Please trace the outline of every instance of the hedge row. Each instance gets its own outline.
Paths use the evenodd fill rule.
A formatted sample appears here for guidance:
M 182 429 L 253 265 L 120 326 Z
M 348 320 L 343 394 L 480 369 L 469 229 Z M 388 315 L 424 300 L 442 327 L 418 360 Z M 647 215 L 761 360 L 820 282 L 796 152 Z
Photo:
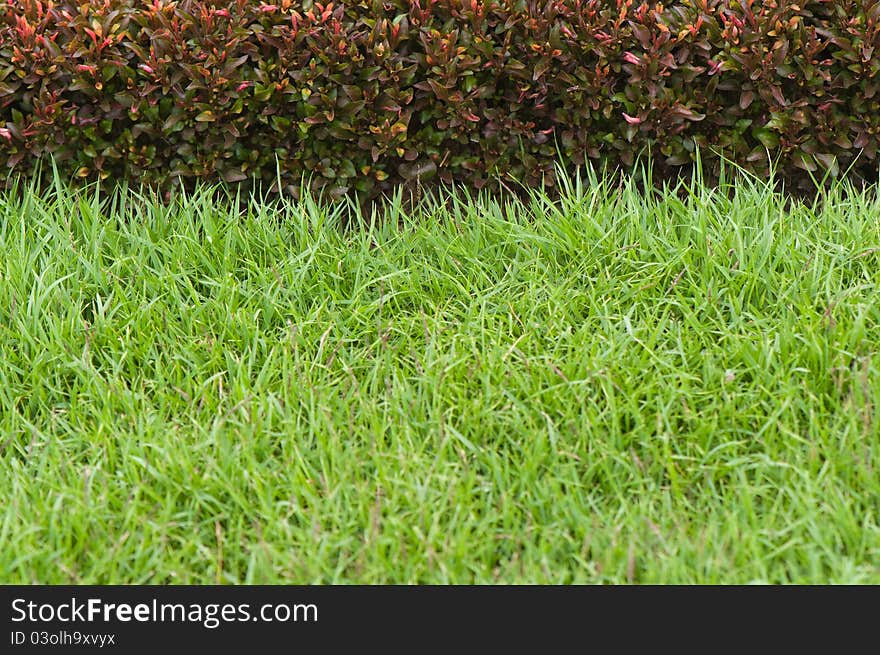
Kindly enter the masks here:
M 373 193 L 400 182 L 435 179 L 480 187 L 508 179 L 551 185 L 558 154 L 574 166 L 585 161 L 626 168 L 648 149 L 661 177 L 693 162 L 697 149 L 710 169 L 718 164 L 716 152 L 762 175 L 775 160 L 781 177 L 803 186 L 810 177 L 847 170 L 871 181 L 877 180 L 880 126 L 880 0 L 679 0 L 666 4 L 625 0 L 364 0 L 350 2 L 218 0 L 7 0 L 0 8 L 0 187 L 18 174 L 32 175 L 37 161 L 52 154 L 65 173 L 89 179 L 128 179 L 166 190 L 201 178 L 297 188 L 303 173 L 312 173 L 315 185 L 340 194 L 352 189 Z

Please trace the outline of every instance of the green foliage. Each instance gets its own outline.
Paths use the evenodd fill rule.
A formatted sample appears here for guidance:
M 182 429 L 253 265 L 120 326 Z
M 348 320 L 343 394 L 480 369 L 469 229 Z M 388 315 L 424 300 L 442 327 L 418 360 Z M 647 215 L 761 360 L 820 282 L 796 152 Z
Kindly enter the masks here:
M 652 154 L 659 178 L 674 176 L 694 162 L 697 151 L 716 174 L 722 155 L 760 175 L 777 162 L 780 178 L 802 188 L 847 170 L 856 177 L 876 182 L 880 106 L 880 1 L 818 0 L 785 1 L 681 0 L 665 4 L 627 0 L 363 0 L 343 4 L 280 0 L 272 4 L 250 0 L 58 0 L 9 0 L 0 12 L 0 185 L 17 175 L 32 176 L 37 161 L 51 155 L 66 175 L 142 182 L 164 190 L 204 178 L 295 191 L 305 173 L 335 196 L 354 189 L 372 194 L 398 183 L 437 179 L 480 187 L 512 181 L 553 187 L 558 156 L 572 166 L 588 162 L 630 168 L 640 154 Z
M 767 184 L 744 177 L 734 189 L 691 186 L 644 195 L 628 180 L 560 177 L 558 202 L 536 190 L 530 199 L 504 202 L 494 194 L 429 196 L 413 211 L 401 210 L 401 190 L 380 214 L 357 215 L 355 203 L 256 198 L 245 206 L 216 200 L 210 187 L 166 204 L 145 193 L 102 196 L 60 184 L 36 194 L 31 185 L 0 195 L 0 568 L 4 584 L 261 583 L 880 583 L 880 196 L 833 184 L 816 205 L 788 201 Z M 345 222 L 371 227 L 343 231 Z

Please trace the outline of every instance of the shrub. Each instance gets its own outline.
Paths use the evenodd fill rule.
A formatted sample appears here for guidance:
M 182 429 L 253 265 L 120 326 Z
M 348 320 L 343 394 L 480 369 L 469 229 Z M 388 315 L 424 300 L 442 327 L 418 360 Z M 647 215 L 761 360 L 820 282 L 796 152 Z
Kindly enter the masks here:
M 355 190 L 371 195 L 397 183 L 436 179 L 479 187 L 515 181 L 553 186 L 555 162 L 631 167 L 640 153 L 650 154 L 659 178 L 675 176 L 701 156 L 710 173 L 718 170 L 721 155 L 756 173 L 765 175 L 775 161 L 780 178 L 800 187 L 812 185 L 811 178 L 844 172 L 876 182 L 880 113 L 880 1 L 830 0 L 681 0 L 667 4 L 621 0 L 363 0 L 347 3 L 277 0 L 272 3 L 247 0 L 8 0 L 0 12 L 0 184 L 36 173 L 38 161 L 53 157 L 63 172 L 72 176 L 142 182 L 165 191 L 203 179 L 252 184 L 295 192 L 303 174 L 313 175 L 313 185 L 336 195 Z

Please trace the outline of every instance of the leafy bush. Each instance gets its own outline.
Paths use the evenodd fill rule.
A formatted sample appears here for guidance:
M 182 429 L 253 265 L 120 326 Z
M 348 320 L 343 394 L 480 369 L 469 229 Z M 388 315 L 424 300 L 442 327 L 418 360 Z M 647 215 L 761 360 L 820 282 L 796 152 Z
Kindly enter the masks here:
M 249 0 L 8 0 L 0 12 L 0 184 L 35 174 L 37 161 L 53 156 L 64 174 L 140 182 L 165 190 L 200 179 L 255 183 L 295 191 L 303 174 L 313 174 L 313 184 L 339 195 L 353 189 L 372 194 L 400 182 L 435 179 L 480 187 L 514 181 L 552 186 L 556 161 L 630 167 L 641 153 L 650 153 L 659 177 L 673 176 L 694 162 L 698 149 L 710 172 L 718 172 L 720 154 L 761 175 L 776 161 L 780 178 L 808 187 L 812 177 L 843 172 L 876 182 L 880 111 L 880 1 L 832 0 L 681 0 L 667 4 L 621 0 L 366 0 L 348 3 L 274 0 L 274 4 Z

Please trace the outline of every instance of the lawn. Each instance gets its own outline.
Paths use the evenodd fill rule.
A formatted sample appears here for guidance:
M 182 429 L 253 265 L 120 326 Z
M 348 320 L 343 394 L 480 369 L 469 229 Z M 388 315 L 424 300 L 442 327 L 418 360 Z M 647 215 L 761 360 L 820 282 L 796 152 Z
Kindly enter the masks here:
M 399 196 L 369 219 L 342 204 L 252 202 L 235 211 L 205 190 L 167 206 L 130 192 L 100 203 L 93 192 L 21 190 L 0 196 L 0 580 L 15 583 L 880 583 L 880 199 L 838 186 L 820 203 L 788 204 L 760 182 L 743 180 L 730 195 L 695 185 L 686 192 L 649 194 L 591 177 L 569 183 L 559 203 L 537 194 L 521 202 L 457 194 L 403 211 Z

